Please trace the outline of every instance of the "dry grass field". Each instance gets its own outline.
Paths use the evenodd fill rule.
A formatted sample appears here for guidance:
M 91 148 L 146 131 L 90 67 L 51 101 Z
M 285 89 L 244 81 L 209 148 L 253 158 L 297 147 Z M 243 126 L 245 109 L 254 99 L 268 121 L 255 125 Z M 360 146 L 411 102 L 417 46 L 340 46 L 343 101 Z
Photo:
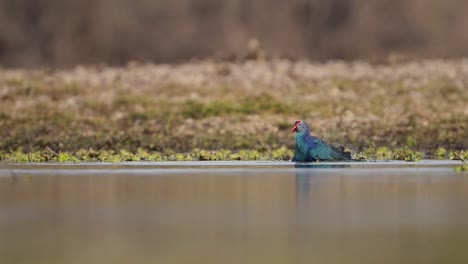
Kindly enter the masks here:
M 338 145 L 343 145 L 356 154 L 372 148 L 385 147 L 392 149 L 404 147 L 430 155 L 443 148 L 450 150 L 468 149 L 468 59 L 454 60 L 404 61 L 375 65 L 364 62 L 340 62 L 316 63 L 284 60 L 232 62 L 206 60 L 175 65 L 131 64 L 125 67 L 79 67 L 69 70 L 26 70 L 0 69 L 0 152 L 4 157 L 9 153 L 50 153 L 52 158 L 61 153 L 76 153 L 80 151 L 109 151 L 113 153 L 189 153 L 202 150 L 235 152 L 241 150 L 251 150 L 263 153 L 280 149 L 289 154 L 294 145 L 294 136 L 289 130 L 295 120 L 303 119 L 311 123 L 312 133 Z

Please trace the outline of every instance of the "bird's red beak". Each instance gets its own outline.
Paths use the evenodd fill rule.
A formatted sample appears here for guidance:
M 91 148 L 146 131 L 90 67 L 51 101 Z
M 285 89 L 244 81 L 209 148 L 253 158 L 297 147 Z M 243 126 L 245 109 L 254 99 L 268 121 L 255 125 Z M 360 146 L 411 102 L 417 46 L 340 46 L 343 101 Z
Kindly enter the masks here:
M 300 121 L 296 121 L 294 125 L 291 130 L 291 132 L 297 132 L 298 129 L 298 125 L 302 122 Z
M 297 130 L 297 125 L 296 124 L 292 127 L 291 132 L 296 132 Z

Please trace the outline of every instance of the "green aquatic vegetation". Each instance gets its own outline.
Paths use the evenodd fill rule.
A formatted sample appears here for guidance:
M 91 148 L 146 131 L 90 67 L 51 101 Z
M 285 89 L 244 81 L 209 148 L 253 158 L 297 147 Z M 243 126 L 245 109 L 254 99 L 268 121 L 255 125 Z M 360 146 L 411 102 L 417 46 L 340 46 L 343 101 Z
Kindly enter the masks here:
M 60 151 L 56 152 L 48 148 L 42 151 L 33 151 L 25 154 L 22 148 L 11 152 L 0 153 L 0 159 L 9 162 L 78 162 L 82 161 L 91 162 L 112 162 L 135 161 L 210 161 L 233 160 L 290 160 L 294 154 L 294 150 L 284 145 L 277 148 L 241 149 L 237 151 L 233 151 L 228 149 L 210 150 L 196 148 L 187 152 L 177 152 L 171 149 L 167 149 L 163 152 L 159 151 L 149 151 L 139 147 L 135 152 L 123 149 L 118 151 L 112 150 L 107 150 L 81 149 L 75 152 Z M 392 159 L 410 161 L 419 161 L 422 154 L 416 151 L 413 151 L 406 147 L 392 150 L 386 147 L 370 147 L 354 155 L 354 158 L 366 160 L 387 160 Z M 458 152 L 457 157 L 464 156 L 464 152 Z
M 294 150 L 284 145 L 276 148 L 244 149 L 233 151 L 228 149 L 210 150 L 196 148 L 187 152 L 177 152 L 171 149 L 163 151 L 150 151 L 139 147 L 136 151 L 131 151 L 123 149 L 118 151 L 112 150 L 107 150 L 81 149 L 76 152 L 59 151 L 57 152 L 49 148 L 39 151 L 33 151 L 26 153 L 22 148 L 9 152 L 0 152 L 0 161 L 15 162 L 79 162 L 83 161 L 88 162 L 112 162 L 135 161 L 211 161 L 234 160 L 290 160 L 294 154 Z M 391 149 L 387 147 L 369 147 L 353 155 L 355 159 L 369 160 L 391 160 L 418 161 L 422 158 L 422 152 L 414 151 L 407 147 Z M 467 159 L 466 151 L 451 151 L 449 155 L 451 159 L 459 160 L 463 161 Z
M 29 155 L 24 153 L 23 152 L 22 148 L 19 148 L 15 151 L 13 151 L 4 155 L 4 160 L 12 162 L 20 162 L 18 163 L 25 162 L 29 162 Z
M 121 150 L 118 156 L 120 157 L 122 161 L 139 161 L 142 159 L 139 156 L 126 150 Z
M 447 151 L 446 149 L 442 147 L 438 147 L 434 153 L 434 157 L 437 159 L 446 159 L 447 157 Z
M 228 160 L 230 159 L 231 151 L 222 149 L 217 151 L 210 151 L 202 149 L 196 149 L 187 155 L 190 160 L 201 160 L 199 161 L 208 160 Z
M 167 161 L 167 156 L 160 152 L 153 152 L 148 156 L 147 160 L 150 161 Z
M 449 159 L 454 160 L 461 160 L 463 162 L 468 159 L 468 150 L 466 151 L 463 150 L 459 151 L 450 151 L 449 155 Z
M 220 149 L 222 150 L 213 151 L 202 149 L 195 149 L 189 153 L 179 153 L 167 155 L 168 159 L 172 160 L 185 161 L 211 161 L 234 160 L 259 160 L 264 159 L 269 157 L 265 155 L 261 152 L 256 150 L 241 150 L 235 153 L 230 150 Z
M 275 160 L 291 160 L 294 155 L 294 154 L 293 150 L 286 148 L 288 147 L 283 146 L 281 147 L 273 150 L 271 154 L 271 158 Z
M 156 151 L 150 152 L 141 148 L 137 149 L 135 153 L 125 150 L 116 151 L 112 150 L 103 150 L 97 151 L 93 149 L 81 149 L 75 153 L 67 152 L 56 152 L 50 149 L 28 153 L 23 153 L 22 148 L 10 153 L 2 154 L 1 156 L 3 160 L 11 162 L 78 162 L 82 161 L 89 162 L 112 162 L 135 161 L 210 161 L 233 160 L 289 160 L 293 154 L 293 150 L 283 147 L 266 151 L 244 149 L 234 152 L 230 150 L 224 149 L 217 150 L 195 149 L 190 152 L 177 153 L 169 149 L 165 152 L 160 152 Z
M 375 147 L 367 147 L 360 152 L 356 154 L 355 153 L 355 158 L 365 160 L 374 160 L 378 157 L 376 155 L 376 151 Z
M 181 161 L 192 161 L 193 159 L 193 157 L 189 154 L 181 153 L 177 153 L 176 155 L 175 153 L 175 158 L 172 160 Z
M 215 160 L 215 152 L 207 151 L 209 150 L 199 149 L 195 149 L 193 152 L 193 157 L 198 160 L 202 161 L 207 160 Z
M 422 155 L 421 154 L 420 152 L 410 150 L 408 147 L 403 147 L 405 148 L 399 148 L 394 150 L 392 154 L 393 158 L 393 159 L 397 160 L 412 161 L 418 161 L 420 160 Z
M 10 162 L 27 163 L 32 162 L 36 163 L 37 162 L 46 162 L 54 160 L 54 156 L 50 153 L 46 151 L 35 151 L 27 153 L 24 152 L 22 148 L 19 148 L 15 151 L 13 151 L 9 153 L 4 153 L 2 158 L 1 160 L 9 161 Z
M 57 158 L 56 158 L 58 162 L 76 162 L 80 161 L 79 159 L 72 154 L 67 152 L 62 152 L 58 154 Z
M 216 152 L 215 154 L 216 160 L 228 160 L 232 152 L 231 150 L 222 149 L 222 150 Z
M 455 171 L 460 172 L 464 172 L 468 171 L 468 164 L 461 164 L 463 165 L 458 165 L 460 166 L 455 167 Z
M 391 160 L 391 159 L 395 160 L 414 161 L 418 161 L 421 159 L 422 153 L 416 151 L 412 151 L 409 147 L 397 148 L 393 150 L 387 147 L 379 147 L 377 148 L 373 147 L 369 147 L 354 155 L 355 158 L 365 160 Z
M 391 150 L 387 147 L 367 147 L 360 152 L 354 155 L 354 157 L 358 159 L 369 160 L 388 160 L 393 158 L 392 150 Z
M 145 161 L 149 161 L 157 159 L 158 155 L 157 155 L 154 153 L 150 153 L 144 149 L 140 148 L 138 148 L 136 153 L 135 154 L 140 160 Z
M 376 152 L 377 158 L 378 159 L 387 160 L 392 158 L 392 151 L 387 147 L 379 147 Z
M 98 161 L 110 162 L 114 162 L 131 161 L 139 161 L 140 159 L 134 154 L 126 150 L 122 150 L 118 152 L 116 152 L 112 150 L 108 151 L 109 150 L 99 151 Z
M 241 160 L 259 160 L 264 159 L 264 157 L 262 153 L 256 150 L 240 150 L 238 153 Z
M 87 150 L 83 149 L 81 149 L 75 153 L 76 158 L 83 161 L 97 161 L 99 157 L 99 152 L 94 150 L 94 149 L 91 148 Z
M 265 155 L 261 152 L 257 150 L 250 150 L 242 149 L 235 153 L 230 154 L 228 160 L 268 160 L 272 158 L 267 155 Z
M 41 162 L 45 162 L 51 160 L 52 158 L 51 156 L 44 153 L 38 152 L 35 152 L 27 154 L 28 160 L 28 162 L 32 162 L 36 163 Z
M 434 151 L 432 156 L 437 159 L 442 159 L 459 160 L 464 161 L 468 160 L 468 150 L 447 150 L 441 146 Z

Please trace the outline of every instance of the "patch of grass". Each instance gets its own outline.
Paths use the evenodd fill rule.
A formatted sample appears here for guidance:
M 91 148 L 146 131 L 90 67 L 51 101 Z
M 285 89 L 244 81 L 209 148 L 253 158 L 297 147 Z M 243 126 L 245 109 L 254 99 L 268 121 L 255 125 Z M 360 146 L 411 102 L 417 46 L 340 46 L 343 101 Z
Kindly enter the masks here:
M 113 103 L 117 106 L 125 106 L 125 107 L 129 106 L 142 105 L 144 106 L 149 105 L 154 103 L 152 98 L 148 96 L 143 95 L 123 94 L 119 94 Z
M 209 117 L 220 116 L 231 114 L 243 115 L 269 113 L 296 113 L 296 111 L 290 106 L 277 100 L 268 94 L 263 94 L 258 96 L 243 98 L 236 101 L 225 100 L 209 102 L 210 103 L 202 103 L 197 101 L 191 100 L 186 101 L 182 110 L 182 114 L 184 118 L 200 119 Z
M 183 118 L 187 118 L 200 119 L 213 116 L 217 116 L 234 113 L 239 111 L 238 106 L 229 101 L 218 101 L 210 103 L 203 103 L 192 100 L 186 101 L 182 111 Z

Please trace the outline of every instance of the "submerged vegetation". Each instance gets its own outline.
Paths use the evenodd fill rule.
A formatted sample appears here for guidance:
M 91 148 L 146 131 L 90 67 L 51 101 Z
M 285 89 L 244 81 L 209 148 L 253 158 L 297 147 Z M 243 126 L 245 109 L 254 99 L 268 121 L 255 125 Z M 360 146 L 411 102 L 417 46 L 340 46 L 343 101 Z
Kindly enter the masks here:
M 425 157 L 466 160 L 468 144 L 467 122 L 468 118 L 468 60 L 406 62 L 397 64 L 375 65 L 359 62 L 350 63 L 336 62 L 317 64 L 299 61 L 274 60 L 270 61 L 249 61 L 241 63 L 206 61 L 175 65 L 131 64 L 123 68 L 101 67 L 80 67 L 70 70 L 18 70 L 0 69 L 0 159 L 15 162 L 46 162 L 157 160 L 207 160 L 290 159 L 295 137 L 289 132 L 294 120 L 303 119 L 310 123 L 313 134 L 338 145 L 344 145 L 359 159 L 394 159 L 416 161 Z

